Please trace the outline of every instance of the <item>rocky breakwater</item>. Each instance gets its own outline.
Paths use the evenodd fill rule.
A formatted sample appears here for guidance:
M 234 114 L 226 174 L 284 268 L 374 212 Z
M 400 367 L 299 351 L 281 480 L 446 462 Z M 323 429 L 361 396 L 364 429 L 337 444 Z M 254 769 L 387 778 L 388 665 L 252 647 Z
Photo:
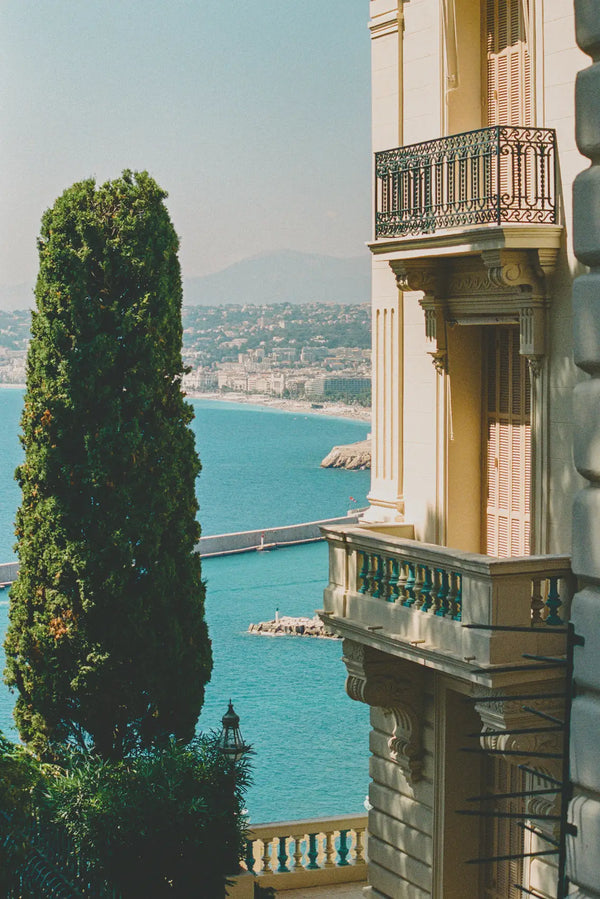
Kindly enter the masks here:
M 277 616 L 274 620 L 249 625 L 248 633 L 275 636 L 300 636 L 337 639 L 337 635 L 327 632 L 322 621 L 316 616 L 312 618 L 303 617 Z
M 341 468 L 349 470 L 363 470 L 371 468 L 371 439 L 366 440 L 347 445 L 335 446 L 327 456 L 321 461 L 321 467 L 330 468 Z

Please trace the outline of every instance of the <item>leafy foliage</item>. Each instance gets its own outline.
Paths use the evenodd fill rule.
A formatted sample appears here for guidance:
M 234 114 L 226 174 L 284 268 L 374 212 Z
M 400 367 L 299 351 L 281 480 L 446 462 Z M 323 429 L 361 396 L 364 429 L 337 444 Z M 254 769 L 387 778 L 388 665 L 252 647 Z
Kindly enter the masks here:
M 23 496 L 17 519 L 19 575 L 11 590 L 10 623 L 6 638 L 7 682 L 19 691 L 14 715 L 22 738 L 39 754 L 49 756 L 63 742 L 93 750 L 104 758 L 120 758 L 139 747 L 163 743 L 171 734 L 184 741 L 192 738 L 212 664 L 204 611 L 204 596 L 199 557 L 193 551 L 199 536 L 194 482 L 201 469 L 189 424 L 193 412 L 181 393 L 181 287 L 177 238 L 164 203 L 165 194 L 148 174 L 125 171 L 121 178 L 97 188 L 92 179 L 71 186 L 43 216 L 39 248 L 40 264 L 27 365 L 27 388 L 21 424 L 25 458 L 17 473 Z
M 43 781 L 43 768 L 35 757 L 24 748 L 12 743 L 0 733 L 0 895 L 8 895 L 9 891 L 16 885 L 15 876 L 28 851 L 28 842 L 26 836 L 26 830 L 36 808 L 36 794 Z
M 90 755 L 71 756 L 62 775 L 48 783 L 48 806 L 52 819 L 66 829 L 77 852 L 128 899 L 152 897 L 194 897 L 202 895 L 216 899 L 225 895 L 226 875 L 237 869 L 244 833 L 242 798 L 248 776 L 247 763 L 237 763 L 234 769 L 215 746 L 215 741 L 205 737 L 195 739 L 185 747 L 171 740 L 165 747 L 144 752 L 119 762 L 106 761 Z

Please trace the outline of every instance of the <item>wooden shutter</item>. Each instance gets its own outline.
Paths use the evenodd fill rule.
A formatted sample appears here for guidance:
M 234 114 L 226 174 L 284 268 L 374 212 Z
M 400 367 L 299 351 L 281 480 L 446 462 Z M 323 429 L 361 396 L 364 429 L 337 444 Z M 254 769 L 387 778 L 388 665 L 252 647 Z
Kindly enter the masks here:
M 491 555 L 504 557 L 530 554 L 531 441 L 530 384 L 525 359 L 519 354 L 519 331 L 517 327 L 486 328 L 487 391 L 486 430 L 486 475 L 487 497 L 485 516 L 486 552 Z
M 488 862 L 484 869 L 484 899 L 519 899 L 524 895 L 517 885 L 523 883 L 523 861 L 518 859 L 501 862 Z M 485 836 L 486 856 L 493 857 L 508 855 L 517 855 L 524 852 L 525 833 L 516 819 L 485 817 L 483 821 Z M 507 763 L 504 759 L 488 757 L 486 761 L 486 793 L 504 794 L 525 791 L 525 774 L 514 765 Z M 523 814 L 523 798 L 516 798 L 500 800 L 493 804 L 496 811 L 515 814 Z
M 531 55 L 527 36 L 530 19 L 530 0 L 487 0 L 486 32 L 487 38 L 487 111 L 488 125 L 502 125 L 527 126 L 532 124 L 532 72 Z

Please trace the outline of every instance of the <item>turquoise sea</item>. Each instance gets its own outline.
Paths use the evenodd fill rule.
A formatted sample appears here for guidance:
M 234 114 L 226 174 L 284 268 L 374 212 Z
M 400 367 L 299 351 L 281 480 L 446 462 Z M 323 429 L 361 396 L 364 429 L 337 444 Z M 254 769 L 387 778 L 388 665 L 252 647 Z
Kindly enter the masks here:
M 251 821 L 259 822 L 361 812 L 368 785 L 368 707 L 350 700 L 344 692 L 345 669 L 341 660 L 341 641 L 248 635 L 248 623 L 272 618 L 277 607 L 282 615 L 310 615 L 322 605 L 322 592 L 327 580 L 327 548 L 321 543 L 263 553 L 253 553 L 204 560 L 203 572 L 207 585 L 207 618 L 213 644 L 214 668 L 198 727 L 204 731 L 216 730 L 231 698 L 240 717 L 243 736 L 253 747 L 253 784 L 246 799 Z M 344 515 L 353 496 L 359 506 L 365 504 L 370 473 L 320 469 L 319 463 L 333 445 L 365 439 L 368 424 L 316 415 L 305 415 L 225 402 L 193 400 L 196 415 L 194 428 L 203 470 L 198 483 L 201 522 L 204 535 L 272 526 Z M 20 495 L 12 475 L 22 453 L 17 436 L 23 391 L 2 388 L 0 398 L 0 562 L 13 560 L 13 522 Z M 11 714 L 13 698 L 0 684 L 0 729 L 15 737 Z M 0 592 L 0 637 L 5 631 L 8 609 L 8 597 Z

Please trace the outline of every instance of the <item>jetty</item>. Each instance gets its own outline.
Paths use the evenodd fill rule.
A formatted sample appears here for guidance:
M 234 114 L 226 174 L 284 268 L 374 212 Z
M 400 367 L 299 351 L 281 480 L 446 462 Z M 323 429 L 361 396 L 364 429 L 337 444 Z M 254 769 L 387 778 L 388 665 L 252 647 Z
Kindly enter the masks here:
M 356 509 L 348 512 L 345 516 L 292 525 L 201 537 L 195 548 L 202 558 L 208 558 L 253 551 L 268 551 L 283 547 L 320 541 L 324 539 L 320 531 L 322 527 L 357 523 L 359 515 L 363 510 Z M 16 579 L 19 566 L 18 561 L 8 563 L 0 563 L 0 590 L 8 587 Z
M 253 551 L 266 551 L 288 546 L 314 542 L 324 540 L 321 531 L 322 527 L 356 523 L 362 510 L 351 510 L 345 516 L 285 526 L 230 533 L 220 535 L 201 537 L 196 549 L 203 558 Z
M 338 635 L 326 631 L 323 621 L 316 616 L 312 618 L 304 617 L 280 616 L 277 611 L 273 620 L 248 625 L 248 633 L 270 636 L 298 636 L 331 639 L 339 639 Z

